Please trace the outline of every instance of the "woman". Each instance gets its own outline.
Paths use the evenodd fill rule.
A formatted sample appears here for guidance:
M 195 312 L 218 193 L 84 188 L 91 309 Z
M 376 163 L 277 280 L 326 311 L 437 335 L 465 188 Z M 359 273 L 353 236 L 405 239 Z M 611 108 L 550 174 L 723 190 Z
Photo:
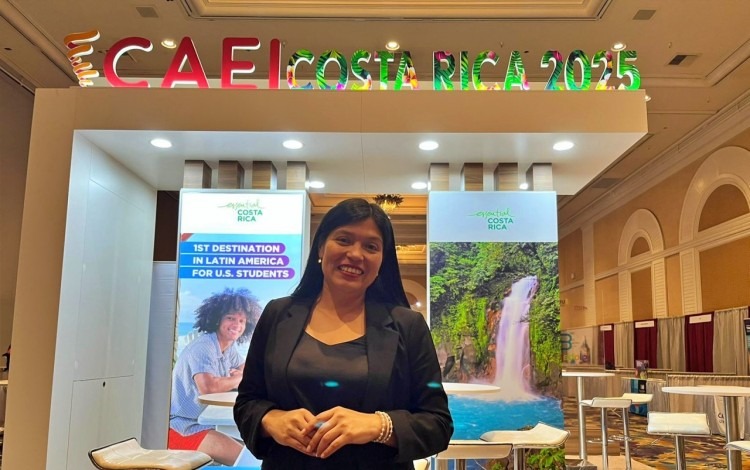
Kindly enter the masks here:
M 242 444 L 222 433 L 216 431 L 213 426 L 198 424 L 198 417 L 206 406 L 198 402 L 198 395 L 235 390 L 241 380 L 244 361 L 237 351 L 235 344 L 247 341 L 260 312 L 260 306 L 247 289 L 226 289 L 220 293 L 216 293 L 203 301 L 196 311 L 195 328 L 202 333 L 186 346 L 178 358 L 173 371 L 173 376 L 168 443 L 169 449 L 197 450 L 207 453 L 215 460 L 225 465 L 233 465 L 243 449 Z
M 234 411 L 235 419 L 244 441 L 255 456 L 263 460 L 263 470 L 327 469 L 413 469 L 412 460 L 436 454 L 447 447 L 453 428 L 434 347 L 427 325 L 420 314 L 410 310 L 400 279 L 392 228 L 388 218 L 381 208 L 362 199 L 348 199 L 338 204 L 324 216 L 313 240 L 311 253 L 299 285 L 290 297 L 271 301 L 262 314 L 251 343 Z

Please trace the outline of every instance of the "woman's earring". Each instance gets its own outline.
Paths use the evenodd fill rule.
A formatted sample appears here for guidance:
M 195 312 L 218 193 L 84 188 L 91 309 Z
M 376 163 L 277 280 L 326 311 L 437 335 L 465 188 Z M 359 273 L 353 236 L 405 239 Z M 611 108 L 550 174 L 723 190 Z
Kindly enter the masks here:
M 322 262 L 322 258 L 318 258 L 318 263 L 321 264 Z

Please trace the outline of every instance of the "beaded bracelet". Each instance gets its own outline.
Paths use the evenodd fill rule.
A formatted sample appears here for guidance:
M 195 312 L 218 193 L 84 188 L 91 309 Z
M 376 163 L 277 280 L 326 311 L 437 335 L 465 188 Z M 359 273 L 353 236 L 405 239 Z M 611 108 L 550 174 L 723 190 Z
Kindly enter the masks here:
M 380 417 L 381 423 L 381 428 L 380 433 L 377 438 L 373 440 L 373 442 L 380 443 L 384 442 L 383 438 L 386 435 L 387 431 L 386 432 L 387 419 L 384 417 L 385 413 L 381 411 L 376 411 L 375 414 Z
M 372 442 L 384 444 L 391 438 L 393 431 L 393 425 L 392 421 L 390 417 L 387 413 L 380 411 L 375 412 L 381 419 L 381 431 L 379 437 Z
M 391 417 L 386 413 L 382 414 L 386 417 L 388 424 L 387 426 L 388 430 L 387 435 L 384 437 L 383 442 L 384 443 L 388 442 L 391 438 L 393 433 L 393 425 Z

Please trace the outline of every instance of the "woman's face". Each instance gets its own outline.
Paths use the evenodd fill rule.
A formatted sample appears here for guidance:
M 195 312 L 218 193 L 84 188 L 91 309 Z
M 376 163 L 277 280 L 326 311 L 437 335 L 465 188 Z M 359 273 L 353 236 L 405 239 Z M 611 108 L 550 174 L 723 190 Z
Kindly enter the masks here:
M 247 320 L 247 315 L 243 312 L 234 311 L 227 314 L 222 317 L 217 331 L 217 335 L 220 340 L 234 342 L 238 340 L 245 331 Z
M 383 236 L 372 218 L 360 222 L 338 227 L 331 232 L 319 250 L 319 254 L 325 284 L 333 293 L 358 294 L 364 295 L 365 291 L 375 280 L 379 272 L 383 257 Z

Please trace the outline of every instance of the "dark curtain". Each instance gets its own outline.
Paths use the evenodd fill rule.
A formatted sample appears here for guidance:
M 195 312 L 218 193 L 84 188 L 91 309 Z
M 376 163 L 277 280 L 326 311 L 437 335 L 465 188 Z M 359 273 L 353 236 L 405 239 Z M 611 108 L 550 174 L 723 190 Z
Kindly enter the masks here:
M 691 372 L 713 372 L 713 313 L 708 313 L 711 317 L 711 321 L 702 323 L 690 323 L 690 318 L 697 315 L 685 316 L 685 337 L 686 359 L 686 371 Z M 699 315 L 707 315 L 705 313 Z
M 606 331 L 599 330 L 598 364 L 606 366 L 608 363 L 612 364 L 612 368 L 614 368 L 615 361 L 614 350 L 614 324 L 609 324 L 610 330 Z
M 634 360 L 649 360 L 648 368 L 657 368 L 657 350 L 658 346 L 657 339 L 657 320 L 653 320 L 655 326 L 651 327 L 639 328 L 634 328 Z M 632 367 L 636 367 L 634 363 Z

